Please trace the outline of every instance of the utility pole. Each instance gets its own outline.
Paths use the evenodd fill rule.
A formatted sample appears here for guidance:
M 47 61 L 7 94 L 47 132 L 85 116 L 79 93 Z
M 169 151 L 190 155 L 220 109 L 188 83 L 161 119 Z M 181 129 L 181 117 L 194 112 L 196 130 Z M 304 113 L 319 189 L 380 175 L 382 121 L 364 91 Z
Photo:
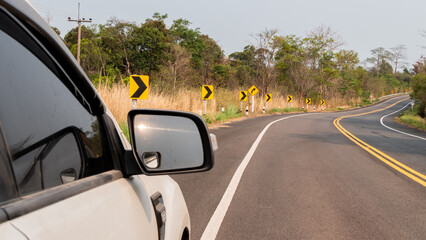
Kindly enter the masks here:
M 68 21 L 73 22 L 77 22 L 78 24 L 78 35 L 77 52 L 77 62 L 80 66 L 80 50 L 81 32 L 81 23 L 88 22 L 92 22 L 92 18 L 89 18 L 89 20 L 85 20 L 85 18 L 80 19 L 80 1 L 78 4 L 78 19 L 72 19 L 69 17 L 68 16 Z

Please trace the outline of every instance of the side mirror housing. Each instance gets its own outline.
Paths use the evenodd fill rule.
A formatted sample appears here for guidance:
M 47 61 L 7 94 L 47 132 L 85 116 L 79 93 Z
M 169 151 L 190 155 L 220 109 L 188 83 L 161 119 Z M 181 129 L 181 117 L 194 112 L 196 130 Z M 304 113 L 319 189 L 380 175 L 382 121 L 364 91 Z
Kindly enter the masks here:
M 129 111 L 128 116 L 129 131 L 132 147 L 133 155 L 141 170 L 148 175 L 167 174 L 195 172 L 206 171 L 212 168 L 214 160 L 213 148 L 205 121 L 199 116 L 191 113 L 176 111 L 138 109 Z

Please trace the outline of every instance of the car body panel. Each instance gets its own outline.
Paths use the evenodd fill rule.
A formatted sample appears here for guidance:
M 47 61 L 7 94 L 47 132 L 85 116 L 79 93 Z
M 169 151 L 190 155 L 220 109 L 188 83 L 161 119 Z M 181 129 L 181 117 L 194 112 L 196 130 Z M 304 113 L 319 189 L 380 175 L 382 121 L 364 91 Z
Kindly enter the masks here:
M 10 222 L 5 222 L 7 223 L 0 224 L 0 238 L 3 239 L 7 239 L 24 240 L 28 239 L 25 235 L 18 231 Z
M 161 193 L 164 199 L 164 203 L 166 208 L 167 218 L 166 224 L 165 239 L 181 239 L 182 234 L 185 229 L 190 233 L 190 218 L 186 203 L 180 188 L 178 184 L 168 176 L 154 176 L 138 175 L 138 178 L 144 183 L 147 188 L 148 193 L 151 195 L 157 191 Z
M 10 221 L 15 226 L 27 236 L 31 239 L 128 239 L 140 239 L 142 235 L 146 239 L 157 239 L 158 237 L 154 212 L 146 191 L 143 185 L 137 182 L 136 178 L 128 179 L 120 179 L 74 196 L 23 216 Z

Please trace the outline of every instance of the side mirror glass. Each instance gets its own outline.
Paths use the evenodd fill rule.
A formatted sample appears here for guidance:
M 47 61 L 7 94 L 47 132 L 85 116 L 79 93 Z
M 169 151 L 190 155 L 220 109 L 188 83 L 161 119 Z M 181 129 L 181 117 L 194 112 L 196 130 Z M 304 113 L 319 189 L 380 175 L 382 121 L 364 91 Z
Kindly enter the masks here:
M 207 128 L 204 122 L 199 116 L 189 113 L 170 111 L 148 110 L 132 110 L 129 114 L 130 133 L 133 147 L 133 152 L 141 168 L 147 173 L 165 173 L 197 171 L 210 169 L 213 163 L 212 145 L 210 141 L 210 136 L 207 131 Z

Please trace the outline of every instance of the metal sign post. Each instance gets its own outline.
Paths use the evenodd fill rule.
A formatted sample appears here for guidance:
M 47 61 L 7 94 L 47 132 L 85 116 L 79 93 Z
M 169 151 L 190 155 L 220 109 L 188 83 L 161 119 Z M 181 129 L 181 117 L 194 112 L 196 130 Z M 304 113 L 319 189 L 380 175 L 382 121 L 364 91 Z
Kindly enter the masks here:
M 293 97 L 291 95 L 287 95 L 287 100 L 286 98 L 287 104 L 287 108 L 289 108 L 289 104 L 291 103 L 291 109 L 293 106 L 292 101 Z
M 242 113 L 242 107 L 243 103 L 241 102 L 246 101 L 247 101 L 247 91 L 240 91 L 239 95 L 240 105 L 240 110 Z
M 266 106 L 265 108 L 267 111 L 268 107 L 268 101 L 269 103 L 272 99 L 272 95 L 267 93 L 266 95 L 265 93 L 265 98 Z
M 309 104 L 311 104 L 312 100 L 311 102 L 311 98 L 306 98 L 307 109 L 306 107 L 307 111 L 309 111 Z
M 254 111 L 254 95 L 256 95 L 257 94 L 259 90 L 253 85 L 252 84 L 252 88 L 251 86 L 248 91 L 252 96 L 252 114 Z
M 252 97 L 252 114 L 254 111 L 254 94 Z
M 212 100 L 214 95 L 213 90 L 213 86 L 211 85 L 204 85 L 202 86 L 202 90 L 203 108 L 203 114 L 206 114 L 207 109 L 207 101 L 205 100 Z

